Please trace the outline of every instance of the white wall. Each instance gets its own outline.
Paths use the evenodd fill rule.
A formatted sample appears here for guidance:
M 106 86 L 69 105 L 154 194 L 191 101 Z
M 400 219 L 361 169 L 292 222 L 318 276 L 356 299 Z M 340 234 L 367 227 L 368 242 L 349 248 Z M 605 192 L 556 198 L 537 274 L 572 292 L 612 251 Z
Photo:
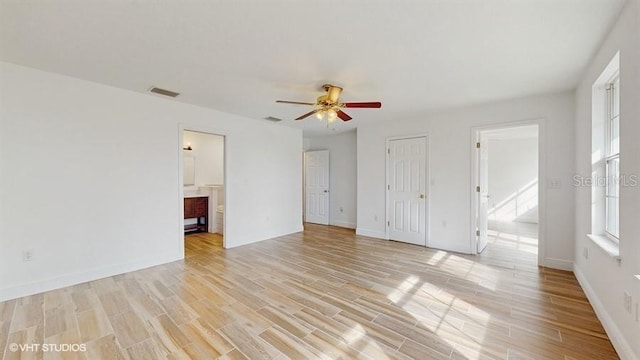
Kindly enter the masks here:
M 128 91 L 6 63 L 0 63 L 0 195 L 0 301 L 11 298 L 176 260 L 183 258 L 182 225 L 182 128 L 227 135 L 226 159 L 227 167 L 226 246 L 233 247 L 302 230 L 301 195 L 302 131 L 176 102 L 155 96 Z M 21 262 L 23 250 L 34 250 L 33 262 Z
M 570 269 L 573 262 L 573 229 L 566 225 L 573 222 L 574 200 L 570 184 L 573 171 L 573 158 L 571 150 L 574 145 L 573 131 L 574 111 L 573 92 L 561 93 L 513 100 L 452 110 L 416 117 L 414 121 L 397 121 L 380 124 L 363 125 L 357 129 L 358 162 L 357 229 L 358 234 L 385 238 L 385 139 L 389 137 L 429 132 L 430 154 L 430 192 L 427 197 L 430 204 L 430 222 L 429 247 L 472 254 L 471 233 L 471 148 L 474 142 L 471 138 L 472 127 L 522 120 L 544 119 L 546 130 L 542 140 L 546 143 L 546 177 L 560 179 L 563 186 L 559 189 L 547 189 L 546 207 L 541 211 L 541 221 L 546 221 L 546 248 L 540 249 L 543 265 Z
M 357 216 L 356 197 L 357 158 L 356 154 L 357 150 L 356 143 L 356 130 L 334 135 L 304 139 L 306 140 L 305 150 L 329 150 L 330 158 L 329 162 L 330 170 L 330 215 L 329 224 L 349 228 L 355 228 Z
M 490 220 L 517 221 L 534 223 L 538 222 L 537 196 L 538 192 L 537 185 L 529 185 L 538 178 L 538 138 L 522 138 L 520 139 L 511 139 L 489 140 L 488 145 L 488 177 Z
M 183 152 L 185 156 L 192 156 L 195 160 L 195 186 L 212 185 L 220 185 L 224 183 L 224 137 L 200 132 L 184 131 L 183 138 L 183 144 L 191 144 L 192 150 Z
M 640 186 L 621 186 L 620 215 L 620 264 L 585 236 L 591 231 L 591 189 L 587 187 L 576 187 L 575 258 L 575 273 L 584 288 L 619 354 L 622 359 L 640 359 L 640 325 L 636 320 L 636 309 L 631 315 L 623 309 L 623 293 L 627 290 L 632 296 L 635 310 L 640 296 L 640 282 L 634 278 L 634 274 L 640 274 Z M 575 122 L 576 144 L 575 151 L 577 176 L 589 177 L 592 169 L 591 160 L 592 141 L 591 134 L 592 85 L 618 50 L 620 51 L 621 139 L 620 159 L 622 176 L 640 175 L 640 143 L 638 139 L 640 132 L 640 63 L 640 1 L 628 0 L 619 19 L 588 67 L 576 91 L 576 118 Z M 588 252 L 588 259 L 582 255 L 586 248 Z

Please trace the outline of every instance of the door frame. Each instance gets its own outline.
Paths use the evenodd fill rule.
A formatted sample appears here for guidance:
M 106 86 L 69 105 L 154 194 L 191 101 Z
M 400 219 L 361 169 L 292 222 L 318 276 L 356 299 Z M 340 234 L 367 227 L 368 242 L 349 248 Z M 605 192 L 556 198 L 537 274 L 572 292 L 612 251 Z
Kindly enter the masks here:
M 476 222 L 475 220 L 476 236 L 475 253 L 478 254 L 484 251 L 488 243 L 488 211 L 489 213 L 488 189 L 482 189 L 483 185 L 488 187 L 489 180 L 488 165 L 488 141 L 482 138 L 483 131 L 489 131 L 487 130 L 481 130 L 476 132 L 475 140 L 476 144 L 476 150 L 475 154 L 477 163 L 475 170 L 475 184 L 476 190 L 474 200 L 483 199 L 483 193 L 485 197 L 485 201 L 477 202 L 475 216 Z M 486 207 L 486 212 L 484 215 L 486 222 L 486 227 L 481 228 L 478 226 L 480 219 L 481 210 L 483 203 Z M 483 163 L 487 166 L 486 173 L 481 175 L 481 168 Z M 479 251 L 480 240 L 484 238 L 484 247 Z M 481 232 L 485 230 L 484 236 Z M 477 190 L 479 186 L 480 191 Z
M 384 221 L 385 233 L 385 239 L 390 241 L 389 227 L 388 225 L 390 220 L 389 205 L 389 181 L 390 155 L 389 157 L 390 142 L 396 140 L 400 140 L 418 138 L 425 138 L 426 143 L 425 172 L 425 191 L 426 195 L 425 204 L 425 247 L 429 247 L 430 241 L 430 199 L 431 195 L 430 188 L 431 181 L 429 176 L 430 172 L 431 156 L 429 132 L 398 136 L 387 137 L 385 143 L 385 217 Z
M 546 148 L 545 144 L 546 134 L 546 118 L 536 118 L 523 120 L 504 122 L 472 127 L 470 133 L 469 144 L 471 161 L 470 182 L 470 225 L 469 229 L 470 241 L 470 253 L 478 255 L 477 248 L 476 227 L 477 223 L 476 212 L 479 205 L 478 203 L 476 189 L 478 173 L 478 160 L 476 152 L 477 150 L 475 145 L 477 137 L 481 131 L 503 129 L 535 125 L 538 126 L 538 232 L 538 266 L 545 266 L 546 252 L 546 228 L 547 224 L 546 213 Z
M 178 182 L 179 190 L 178 205 L 180 214 L 178 223 L 179 237 L 179 252 L 184 259 L 184 217 L 183 196 L 184 192 L 183 171 L 183 165 L 184 146 L 183 137 L 184 131 L 198 132 L 223 137 L 223 189 L 225 205 L 223 219 L 223 248 L 226 248 L 227 240 L 227 231 L 228 205 L 229 201 L 228 194 L 228 166 L 227 168 L 229 149 L 228 151 L 229 137 L 228 132 L 218 128 L 194 124 L 178 123 L 178 166 L 179 171 Z

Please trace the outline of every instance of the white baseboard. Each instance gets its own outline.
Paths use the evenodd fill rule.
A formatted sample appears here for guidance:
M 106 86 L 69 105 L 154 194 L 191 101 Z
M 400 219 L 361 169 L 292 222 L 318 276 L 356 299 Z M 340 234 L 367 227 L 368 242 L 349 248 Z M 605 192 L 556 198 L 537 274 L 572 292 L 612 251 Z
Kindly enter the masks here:
M 106 266 L 79 273 L 65 275 L 41 281 L 0 289 L 0 302 L 17 298 L 31 295 L 53 290 L 82 283 L 120 274 L 135 271 L 167 263 L 181 259 L 181 257 L 175 254 L 166 254 L 130 263 L 113 265 Z
M 242 240 L 242 242 L 230 244 L 228 241 L 225 241 L 225 248 L 228 249 L 234 248 L 251 244 L 279 237 L 301 232 L 303 232 L 304 228 L 302 223 L 298 224 L 300 225 L 295 225 L 286 230 L 275 232 L 265 235 L 258 237 L 260 238 L 248 239 L 246 238 Z
M 376 238 L 386 240 L 386 236 L 385 232 L 381 232 L 379 231 L 366 229 L 360 228 L 356 228 L 356 234 L 359 235 Z
M 546 258 L 544 260 L 545 262 L 544 266 L 547 267 L 555 269 L 569 271 L 573 271 L 574 267 L 574 265 L 572 261 L 562 260 L 563 259 L 550 258 Z
M 336 220 L 330 220 L 329 224 L 333 226 L 341 227 L 345 228 L 354 229 L 356 228 L 356 224 L 351 222 L 347 222 Z
M 576 263 L 574 264 L 573 271 L 578 281 L 595 311 L 596 315 L 601 322 L 607 334 L 619 356 L 623 360 L 640 360 L 634 353 L 633 349 L 608 313 L 606 309 L 582 272 Z

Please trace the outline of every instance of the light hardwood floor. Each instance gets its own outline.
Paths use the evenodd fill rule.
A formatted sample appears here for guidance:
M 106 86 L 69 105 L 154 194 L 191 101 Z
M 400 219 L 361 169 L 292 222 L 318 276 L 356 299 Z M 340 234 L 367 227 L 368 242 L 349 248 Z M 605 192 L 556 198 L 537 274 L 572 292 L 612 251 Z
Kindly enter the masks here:
M 382 359 L 612 359 L 618 358 L 578 283 L 571 273 L 538 267 L 529 258 L 491 244 L 486 254 L 476 257 L 356 236 L 352 230 L 307 224 L 303 232 L 229 250 L 222 249 L 219 235 L 193 235 L 187 236 L 185 260 L 6 302 L 0 304 L 0 349 L 6 358 L 168 359 L 276 359 L 349 358 Z M 86 352 L 11 352 L 10 343 L 27 344 L 86 344 Z

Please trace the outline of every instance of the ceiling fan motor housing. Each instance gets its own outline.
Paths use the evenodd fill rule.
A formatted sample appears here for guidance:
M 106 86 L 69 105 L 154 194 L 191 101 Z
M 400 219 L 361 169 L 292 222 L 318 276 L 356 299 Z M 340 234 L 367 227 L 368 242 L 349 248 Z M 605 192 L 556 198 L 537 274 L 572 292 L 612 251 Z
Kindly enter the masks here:
M 323 95 L 324 101 L 324 105 L 332 105 L 336 104 L 343 89 L 340 87 L 329 84 L 324 84 L 323 87 L 327 93 L 324 97 Z

